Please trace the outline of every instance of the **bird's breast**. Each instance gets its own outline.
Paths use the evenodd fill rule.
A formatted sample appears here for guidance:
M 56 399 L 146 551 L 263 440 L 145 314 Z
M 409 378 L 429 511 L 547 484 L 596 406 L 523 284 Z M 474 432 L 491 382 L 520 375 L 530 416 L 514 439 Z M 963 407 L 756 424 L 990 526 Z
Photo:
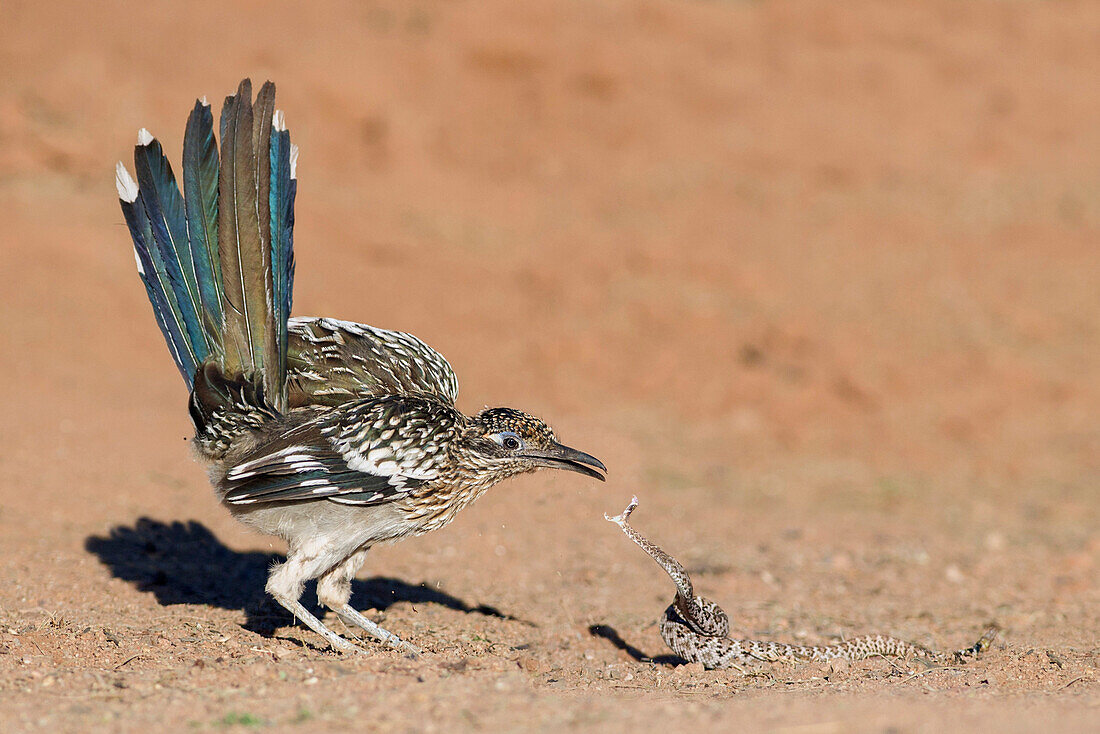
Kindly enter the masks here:
M 441 528 L 453 521 L 456 515 L 495 484 L 499 480 L 466 476 L 456 476 L 443 481 L 438 480 L 424 484 L 396 503 L 398 510 L 404 514 L 409 522 L 417 527 L 416 534 L 421 534 Z

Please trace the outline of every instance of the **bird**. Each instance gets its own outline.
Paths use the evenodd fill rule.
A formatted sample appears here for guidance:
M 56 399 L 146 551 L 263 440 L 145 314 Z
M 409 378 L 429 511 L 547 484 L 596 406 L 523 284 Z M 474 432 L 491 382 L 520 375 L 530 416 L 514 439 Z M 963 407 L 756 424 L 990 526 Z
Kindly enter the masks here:
M 357 627 L 379 642 L 415 655 L 419 649 L 366 617 L 350 604 L 351 583 L 371 547 L 440 529 L 492 486 L 510 477 L 544 468 L 566 470 L 604 481 L 607 467 L 594 456 L 561 444 L 545 421 L 517 409 L 497 407 L 466 416 L 455 407 L 459 381 L 445 358 L 414 335 L 334 318 L 290 316 L 295 268 L 293 237 L 298 155 L 281 110 L 275 109 L 275 84 L 266 81 L 253 100 L 251 80 L 246 78 L 223 103 L 216 140 L 211 106 L 205 97 L 197 100 L 188 117 L 183 141 L 182 192 L 160 143 L 143 127 L 135 147 L 133 176 L 121 161 L 116 168 L 116 186 L 139 272 L 158 325 L 189 392 L 188 409 L 195 433 L 193 444 L 220 501 L 238 521 L 262 533 L 284 539 L 287 559 L 270 570 L 265 591 L 336 651 L 365 650 L 332 630 L 300 603 L 305 583 L 316 578 L 317 599 L 351 628 Z

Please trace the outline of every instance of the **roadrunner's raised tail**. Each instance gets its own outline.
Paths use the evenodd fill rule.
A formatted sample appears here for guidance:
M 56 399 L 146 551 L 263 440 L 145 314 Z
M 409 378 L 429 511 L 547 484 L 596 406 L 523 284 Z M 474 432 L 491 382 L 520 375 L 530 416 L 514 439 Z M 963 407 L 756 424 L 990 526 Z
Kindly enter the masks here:
M 448 524 L 459 511 L 500 480 L 543 467 L 565 469 L 602 479 L 606 468 L 595 457 L 559 444 L 545 422 L 518 410 L 494 407 L 469 418 L 455 409 L 458 382 L 446 359 L 412 335 L 329 318 L 289 318 L 294 271 L 293 234 L 297 150 L 274 103 L 275 85 L 265 82 L 254 102 L 247 78 L 222 107 L 219 156 L 210 105 L 197 101 L 186 124 L 183 157 L 183 194 L 157 141 L 143 128 L 135 150 L 136 181 L 119 162 L 116 181 L 122 209 L 133 239 L 137 264 L 157 321 L 188 389 L 198 453 L 210 465 L 210 478 L 221 500 L 238 520 L 288 542 L 287 561 L 271 571 L 266 591 L 336 649 L 358 649 L 314 617 L 299 601 L 305 582 L 315 578 L 320 602 L 377 639 L 411 651 L 415 649 L 366 618 L 350 605 L 351 581 L 372 545 L 428 532 Z

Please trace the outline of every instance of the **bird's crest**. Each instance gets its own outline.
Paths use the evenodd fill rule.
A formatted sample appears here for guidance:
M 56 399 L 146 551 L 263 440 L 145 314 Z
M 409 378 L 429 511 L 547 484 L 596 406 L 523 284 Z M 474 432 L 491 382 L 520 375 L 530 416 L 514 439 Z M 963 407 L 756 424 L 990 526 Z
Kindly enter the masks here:
M 484 431 L 484 435 L 490 435 L 510 431 L 526 441 L 542 446 L 555 440 L 554 432 L 545 422 L 534 416 L 512 408 L 490 408 L 482 411 L 474 418 L 473 425 Z

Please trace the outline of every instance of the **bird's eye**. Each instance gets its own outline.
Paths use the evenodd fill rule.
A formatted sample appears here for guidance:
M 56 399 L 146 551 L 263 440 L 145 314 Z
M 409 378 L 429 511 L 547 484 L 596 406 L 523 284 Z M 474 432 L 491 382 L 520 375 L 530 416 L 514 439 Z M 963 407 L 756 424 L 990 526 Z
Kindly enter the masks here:
M 513 452 L 522 448 L 524 444 L 523 440 L 515 433 L 511 431 L 502 431 L 491 435 L 488 437 L 507 451 Z

